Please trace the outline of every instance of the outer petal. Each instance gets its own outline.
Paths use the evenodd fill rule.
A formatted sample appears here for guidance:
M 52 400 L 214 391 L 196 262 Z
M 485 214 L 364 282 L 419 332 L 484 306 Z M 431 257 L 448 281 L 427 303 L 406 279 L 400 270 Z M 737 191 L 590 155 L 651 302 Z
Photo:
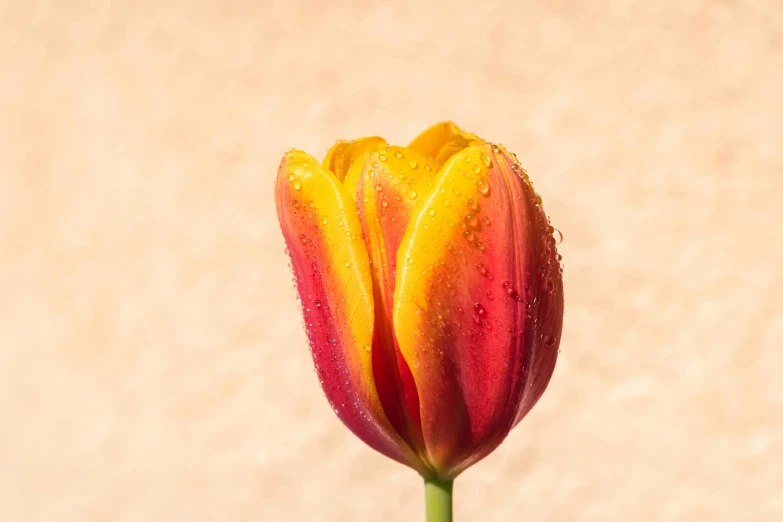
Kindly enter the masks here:
M 484 144 L 470 147 L 453 156 L 443 168 L 430 199 L 413 216 L 398 253 L 398 267 L 393 324 L 402 353 L 410 365 L 420 395 L 422 427 L 427 450 L 439 476 L 451 478 L 489 453 L 505 438 L 523 408 L 530 408 L 543 390 L 553 371 L 562 324 L 562 281 L 547 220 L 531 185 L 513 172 L 510 162 L 499 148 Z
M 334 410 L 345 425 L 367 444 L 387 456 L 421 471 L 425 468 L 393 429 L 385 415 L 375 387 L 370 348 L 373 332 L 373 300 L 368 257 L 361 236 L 361 227 L 354 207 L 339 181 L 310 156 L 293 150 L 286 155 L 280 165 L 276 186 L 276 201 L 279 220 L 289 250 L 314 362 L 324 391 Z
M 351 165 L 364 153 L 378 150 L 387 146 L 386 142 L 383 138 L 377 137 L 367 137 L 358 139 L 351 141 L 340 141 L 330 148 L 324 160 L 323 166 L 334 174 L 338 180 L 343 181 Z
M 436 124 L 426 130 L 415 139 L 411 143 L 408 148 L 414 151 L 419 152 L 436 160 L 442 166 L 453 155 L 475 142 L 481 141 L 476 135 L 464 131 L 451 121 Z
M 408 366 L 397 347 L 392 324 L 393 297 L 397 260 L 397 251 L 412 213 L 429 194 L 438 167 L 432 159 L 400 147 L 390 147 L 377 152 L 365 153 L 362 163 L 354 162 L 343 185 L 355 187 L 357 204 L 362 230 L 370 257 L 375 303 L 375 325 L 373 341 L 373 369 L 381 402 L 392 425 L 403 438 L 426 461 L 426 456 L 421 429 L 418 394 Z

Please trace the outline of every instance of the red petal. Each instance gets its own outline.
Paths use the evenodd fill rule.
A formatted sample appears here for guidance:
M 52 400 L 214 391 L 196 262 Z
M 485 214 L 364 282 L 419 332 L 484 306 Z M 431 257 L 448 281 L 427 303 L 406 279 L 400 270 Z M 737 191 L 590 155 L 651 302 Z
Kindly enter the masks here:
M 516 174 L 504 153 L 485 144 L 468 148 L 453 156 L 444 167 L 429 200 L 414 214 L 399 251 L 394 324 L 401 351 L 412 368 L 421 403 L 422 425 L 426 448 L 440 477 L 452 477 L 490 452 L 505 438 L 518 416 L 540 396 L 554 368 L 562 322 L 562 281 L 546 218 L 532 187 Z

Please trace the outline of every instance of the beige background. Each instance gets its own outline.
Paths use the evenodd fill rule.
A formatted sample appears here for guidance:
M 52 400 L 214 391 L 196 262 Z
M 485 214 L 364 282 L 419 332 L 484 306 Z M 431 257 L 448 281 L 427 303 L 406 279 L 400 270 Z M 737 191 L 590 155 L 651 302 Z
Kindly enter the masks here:
M 334 140 L 376 133 L 403 144 L 429 124 L 448 118 L 517 152 L 530 173 L 554 222 L 565 234 L 566 317 L 561 359 L 544 399 L 496 452 L 458 480 L 455 499 L 459 521 L 783 521 L 783 202 L 783 5 L 780 1 L 455 3 L 401 2 L 215 2 L 211 5 L 129 2 L 2 2 L 0 16 L 0 521 L 141 521 L 423 520 L 422 487 L 416 474 L 364 448 L 332 415 L 312 369 L 273 204 L 273 179 L 281 154 L 293 145 L 321 157 Z

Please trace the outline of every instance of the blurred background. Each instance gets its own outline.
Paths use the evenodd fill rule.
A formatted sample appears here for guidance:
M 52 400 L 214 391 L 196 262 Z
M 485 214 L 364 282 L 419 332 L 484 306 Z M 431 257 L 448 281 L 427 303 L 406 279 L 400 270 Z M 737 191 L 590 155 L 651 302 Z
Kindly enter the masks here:
M 417 474 L 374 453 L 340 425 L 323 396 L 313 370 L 274 208 L 273 183 L 279 159 L 292 146 L 321 157 L 336 139 L 378 134 L 404 145 L 428 125 L 447 118 L 518 153 L 563 237 L 567 312 L 558 367 L 545 397 L 494 454 L 464 474 L 455 485 L 455 509 L 459 521 L 777 521 L 783 519 L 783 203 L 783 5 L 780 1 L 578 2 L 369 2 L 321 1 L 128 2 L 0 2 L 0 520 L 34 522 L 276 520 L 423 520 L 423 488 Z

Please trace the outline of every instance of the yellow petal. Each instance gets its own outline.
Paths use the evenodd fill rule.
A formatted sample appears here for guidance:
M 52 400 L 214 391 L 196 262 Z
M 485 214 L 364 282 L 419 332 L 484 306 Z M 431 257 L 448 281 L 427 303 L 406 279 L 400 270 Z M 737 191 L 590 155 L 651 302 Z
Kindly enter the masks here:
M 324 160 L 323 166 L 333 173 L 341 183 L 345 178 L 347 173 L 352 164 L 365 152 L 371 152 L 380 149 L 388 145 L 383 138 L 377 137 L 366 137 L 350 141 L 340 141 L 330 148 Z
M 426 130 L 415 139 L 411 143 L 408 148 L 426 155 L 434 159 L 441 165 L 445 164 L 451 156 L 475 142 L 480 142 L 480 140 L 476 135 L 464 131 L 451 121 L 436 124 Z
M 391 426 L 380 403 L 373 375 L 371 347 L 373 332 L 374 306 L 368 254 L 361 236 L 361 226 L 355 206 L 341 184 L 333 174 L 322 168 L 314 158 L 300 151 L 292 151 L 285 156 L 280 166 L 276 186 L 278 216 L 289 251 L 313 357 L 324 392 L 343 423 L 365 442 L 379 452 L 419 470 L 425 469 L 419 460 Z

